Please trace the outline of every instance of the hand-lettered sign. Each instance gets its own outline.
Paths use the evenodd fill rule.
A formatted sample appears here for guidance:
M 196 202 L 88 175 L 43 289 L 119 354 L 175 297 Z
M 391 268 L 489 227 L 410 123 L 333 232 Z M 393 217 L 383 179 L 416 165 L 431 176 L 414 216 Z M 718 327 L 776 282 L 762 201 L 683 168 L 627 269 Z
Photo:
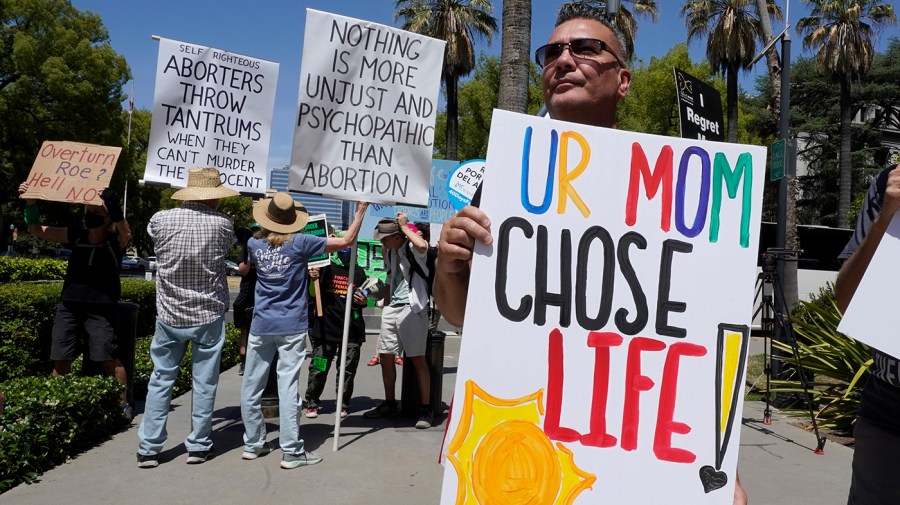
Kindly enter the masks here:
M 309 220 L 301 232 L 302 233 L 325 238 L 328 239 L 328 232 L 327 217 L 325 214 L 309 215 Z M 323 254 L 309 258 L 307 262 L 309 268 L 320 268 L 330 265 L 330 257 L 328 253 Z
M 104 188 L 108 187 L 121 151 L 121 147 L 114 147 L 64 141 L 45 141 L 41 147 L 26 181 L 30 187 L 20 198 L 45 200 L 98 205 L 102 204 L 99 194 Z
M 475 245 L 452 418 L 448 426 L 447 462 L 442 490 L 442 504 L 546 503 L 731 504 L 735 479 L 746 358 L 751 318 L 765 165 L 765 148 L 647 135 L 562 122 L 499 111 L 494 111 L 481 206 L 491 220 L 492 245 Z
M 296 125 L 289 178 L 289 189 L 344 199 L 386 204 L 396 203 L 423 206 L 428 204 L 430 174 L 438 96 L 445 42 L 380 24 L 307 9 Z
M 453 160 L 446 160 L 434 159 L 432 162 L 430 194 L 427 208 L 396 205 L 370 204 L 369 209 L 370 214 L 377 217 L 396 217 L 397 212 L 404 212 L 411 222 L 443 223 L 455 214 L 455 210 L 448 196 L 448 179 L 459 163 Z
M 162 38 L 159 42 L 159 49 L 150 140 L 144 177 L 145 181 L 180 187 L 186 186 L 188 169 L 195 167 L 213 167 L 218 169 L 223 184 L 239 192 L 264 195 L 269 185 L 267 163 L 272 118 L 278 74 L 278 64 L 213 48 Z

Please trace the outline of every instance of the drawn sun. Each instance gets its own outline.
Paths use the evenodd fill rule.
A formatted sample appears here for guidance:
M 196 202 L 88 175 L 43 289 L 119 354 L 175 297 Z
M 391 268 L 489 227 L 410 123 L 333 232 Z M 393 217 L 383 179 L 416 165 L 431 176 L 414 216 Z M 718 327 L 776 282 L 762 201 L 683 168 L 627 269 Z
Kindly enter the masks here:
M 518 399 L 495 398 L 469 379 L 466 384 L 459 425 L 448 447 L 448 459 L 456 470 L 458 482 L 456 504 L 525 505 L 569 505 L 584 489 L 590 489 L 596 479 L 594 475 L 583 471 L 575 465 L 572 452 L 560 443 L 554 444 L 545 434 L 540 426 L 544 411 L 542 390 Z

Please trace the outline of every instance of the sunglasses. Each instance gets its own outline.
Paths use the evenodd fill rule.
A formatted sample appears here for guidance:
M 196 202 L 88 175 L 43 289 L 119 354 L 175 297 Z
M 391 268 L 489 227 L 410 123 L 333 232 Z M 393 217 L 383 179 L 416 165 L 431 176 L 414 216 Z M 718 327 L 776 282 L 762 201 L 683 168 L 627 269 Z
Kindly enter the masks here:
M 568 42 L 556 43 L 552 43 L 539 47 L 535 52 L 535 60 L 539 67 L 544 68 L 554 63 L 561 55 L 564 49 L 568 48 L 573 57 L 585 59 L 598 60 L 604 50 L 612 55 L 621 68 L 626 66 L 619 56 L 615 52 L 611 50 L 608 44 L 603 40 L 586 38 L 572 40 Z

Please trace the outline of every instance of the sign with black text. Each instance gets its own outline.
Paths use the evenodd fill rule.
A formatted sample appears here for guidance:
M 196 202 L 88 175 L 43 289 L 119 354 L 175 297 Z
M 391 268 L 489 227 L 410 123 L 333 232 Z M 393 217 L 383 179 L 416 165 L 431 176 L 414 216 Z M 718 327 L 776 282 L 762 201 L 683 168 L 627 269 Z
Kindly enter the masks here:
M 380 24 L 308 9 L 300 77 L 298 107 L 288 186 L 290 190 L 319 194 L 339 199 L 388 204 L 428 205 L 434 132 L 445 42 Z
M 676 94 L 678 98 L 681 137 L 702 140 L 722 141 L 725 139 L 723 130 L 724 118 L 721 103 L 721 95 L 715 88 L 675 67 L 673 67 L 676 85 Z
M 264 195 L 269 185 L 267 161 L 279 64 L 213 48 L 160 38 L 151 130 L 144 180 L 179 187 L 186 186 L 188 170 L 193 167 L 213 167 L 219 170 L 223 185 L 243 193 Z

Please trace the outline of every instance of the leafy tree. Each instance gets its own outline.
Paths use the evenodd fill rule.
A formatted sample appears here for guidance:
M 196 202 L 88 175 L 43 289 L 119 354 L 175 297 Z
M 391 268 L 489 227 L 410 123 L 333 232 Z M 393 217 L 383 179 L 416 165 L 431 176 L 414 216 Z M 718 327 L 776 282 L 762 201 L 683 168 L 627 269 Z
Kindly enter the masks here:
M 446 45 L 442 75 L 445 87 L 447 103 L 446 148 L 445 154 L 448 159 L 457 159 L 458 109 L 458 85 L 459 79 L 471 73 L 476 63 L 473 42 L 476 36 L 484 36 L 490 44 L 492 35 L 497 29 L 496 19 L 492 17 L 493 6 L 490 0 L 395 0 L 395 21 L 401 19 L 403 29 L 446 41 Z
M 481 54 L 471 79 L 460 85 L 459 96 L 459 122 L 460 120 L 458 155 L 460 160 L 484 158 L 486 155 L 493 109 L 498 108 L 498 95 L 501 70 L 500 58 Z M 540 78 L 536 65 L 531 64 L 528 76 L 528 103 L 526 113 L 535 114 L 543 103 Z M 441 119 L 443 112 L 439 114 L 435 136 L 435 150 L 443 153 L 442 129 L 446 123 Z
M 111 48 L 107 31 L 98 15 L 77 10 L 67 0 L 4 0 L 0 5 L 0 118 L 0 173 L 8 183 L 1 188 L 4 214 L 18 208 L 17 183 L 25 180 L 41 143 L 46 140 L 67 140 L 117 146 L 121 144 L 124 123 L 122 115 L 123 85 L 130 77 L 130 71 L 124 58 Z M 64 220 L 74 212 L 75 207 L 70 205 L 46 205 L 45 212 L 52 219 Z
M 707 36 L 707 58 L 714 69 L 725 73 L 727 81 L 727 141 L 736 143 L 738 136 L 738 88 L 737 75 L 739 70 L 748 68 L 755 54 L 757 41 L 764 37 L 759 19 L 754 16 L 751 7 L 751 0 L 690 0 L 682 7 L 682 15 L 685 17 L 689 42 L 698 37 Z
M 529 79 L 532 66 L 530 49 L 531 29 L 531 0 L 504 0 L 503 4 L 501 52 L 501 70 L 499 83 L 498 108 L 515 112 L 523 113 L 527 112 L 529 95 L 528 90 Z
M 896 24 L 897 19 L 892 5 L 874 0 L 805 0 L 812 7 L 810 16 L 800 19 L 797 24 L 798 32 L 804 36 L 804 47 L 817 49 L 816 60 L 818 70 L 828 79 L 840 83 L 840 109 L 839 196 L 837 214 L 837 225 L 844 228 L 849 227 L 849 209 L 852 197 L 851 124 L 852 117 L 851 104 L 851 81 L 865 75 L 871 66 L 874 56 L 873 40 L 876 32 L 886 24 Z

